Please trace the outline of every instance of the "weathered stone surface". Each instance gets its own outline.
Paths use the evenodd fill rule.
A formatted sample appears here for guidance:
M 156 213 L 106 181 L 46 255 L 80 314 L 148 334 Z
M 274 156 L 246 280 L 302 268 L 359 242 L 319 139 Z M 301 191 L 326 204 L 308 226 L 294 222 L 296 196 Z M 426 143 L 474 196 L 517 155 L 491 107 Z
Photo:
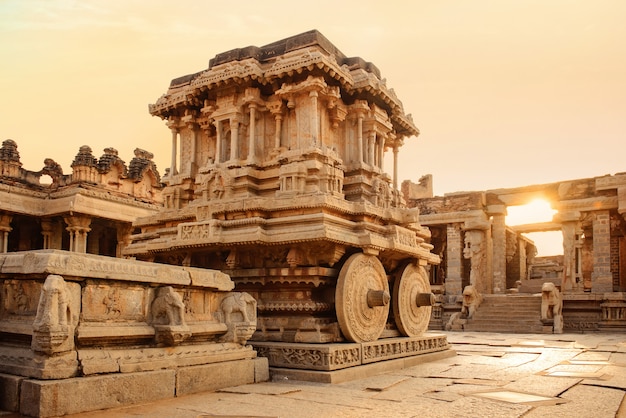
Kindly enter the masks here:
M 251 359 L 246 360 L 240 360 L 197 366 L 185 367 L 177 369 L 176 374 L 176 396 L 180 396 L 205 391 L 213 391 L 220 388 L 225 387 L 251 383 L 255 383 L 255 362 Z
M 602 389 L 596 387 L 583 385 L 577 385 L 561 395 L 561 398 L 571 401 L 557 406 L 540 406 L 535 408 L 523 417 L 535 418 L 544 417 L 565 418 L 577 416 L 612 417 L 616 416 L 624 397 L 624 392 L 621 390 L 604 388 Z
M 172 370 L 162 370 L 145 373 L 129 373 L 46 381 L 25 380 L 21 388 L 20 413 L 36 417 L 50 417 L 121 406 L 175 397 L 175 388 L 176 372 Z
M 0 390 L 0 411 L 5 411 L 18 412 L 19 410 L 20 388 L 21 382 L 26 378 L 19 376 L 0 374 L 0 386 L 3 390 Z

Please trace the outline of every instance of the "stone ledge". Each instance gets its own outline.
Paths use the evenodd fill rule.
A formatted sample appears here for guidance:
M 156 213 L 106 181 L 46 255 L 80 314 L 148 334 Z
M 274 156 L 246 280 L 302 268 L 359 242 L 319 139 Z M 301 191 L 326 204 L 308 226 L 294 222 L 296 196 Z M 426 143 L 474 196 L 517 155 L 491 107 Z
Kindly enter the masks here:
M 268 358 L 270 367 L 324 371 L 329 371 L 345 369 L 369 363 L 384 362 L 394 359 L 423 355 L 427 353 L 449 350 L 447 338 L 444 334 L 427 333 L 417 337 L 407 337 L 385 338 L 376 341 L 364 343 L 339 343 L 327 344 L 272 342 L 250 342 L 257 351 L 258 355 Z
M 399 370 L 425 363 L 456 356 L 456 352 L 449 348 L 442 351 L 416 355 L 410 357 L 400 358 L 384 361 L 356 366 L 350 368 L 330 371 L 304 370 L 270 367 L 270 375 L 273 381 L 294 380 L 336 384 L 348 381 L 365 378 L 395 370 Z

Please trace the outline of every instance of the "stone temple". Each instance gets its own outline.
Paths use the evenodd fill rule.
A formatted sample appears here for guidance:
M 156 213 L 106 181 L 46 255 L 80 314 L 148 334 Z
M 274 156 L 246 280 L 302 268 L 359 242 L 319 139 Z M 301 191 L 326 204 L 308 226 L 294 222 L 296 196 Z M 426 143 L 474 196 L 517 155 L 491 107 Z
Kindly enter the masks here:
M 626 173 L 540 185 L 433 196 L 431 176 L 398 184 L 397 156 L 405 140 L 414 140 L 419 131 L 376 66 L 360 58 L 346 56 L 315 29 L 262 47 L 252 46 L 217 54 L 202 71 L 173 79 L 164 95 L 148 108 L 151 114 L 164 120 L 171 133 L 171 163 L 161 178 L 149 152 L 138 148 L 128 166 L 111 147 L 98 159 L 87 145 L 80 148 L 67 175 L 50 157 L 39 172 L 23 169 L 15 140 L 5 140 L 0 149 L 0 409 L 32 416 L 55 416 L 149 401 L 282 377 L 334 383 L 453 355 L 443 329 L 558 333 L 571 330 L 624 332 L 626 320 Z M 558 212 L 551 222 L 513 227 L 505 225 L 506 209 L 538 197 L 548 200 Z M 564 255 L 541 260 L 524 232 L 562 230 Z M 393 152 L 393 167 L 384 167 L 385 152 Z

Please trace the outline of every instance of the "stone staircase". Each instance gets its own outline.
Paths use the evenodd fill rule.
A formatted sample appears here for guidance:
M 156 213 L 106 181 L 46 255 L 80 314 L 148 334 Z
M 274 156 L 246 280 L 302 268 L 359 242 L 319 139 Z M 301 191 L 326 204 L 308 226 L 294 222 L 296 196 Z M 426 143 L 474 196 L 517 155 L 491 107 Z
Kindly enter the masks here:
M 541 321 L 541 295 L 483 295 L 483 301 L 472 319 L 467 320 L 463 327 L 463 331 L 501 332 L 516 333 L 545 333 L 546 329 Z M 551 333 L 551 329 L 547 332 Z

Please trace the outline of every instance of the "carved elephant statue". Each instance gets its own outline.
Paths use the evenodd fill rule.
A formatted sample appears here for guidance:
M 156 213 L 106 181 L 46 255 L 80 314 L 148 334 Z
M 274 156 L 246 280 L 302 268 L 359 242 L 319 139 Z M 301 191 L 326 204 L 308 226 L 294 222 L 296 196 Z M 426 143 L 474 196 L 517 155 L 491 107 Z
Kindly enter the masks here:
M 256 316 L 256 301 L 250 294 L 243 292 L 234 292 L 222 300 L 220 307 L 222 313 L 226 324 L 230 324 L 232 321 L 232 314 L 239 312 L 242 316 L 242 322 L 256 322 L 256 318 L 257 317 L 251 318 L 248 311 L 248 305 L 251 305 L 251 310 L 254 314 Z
M 483 297 L 473 285 L 469 285 L 464 288 L 463 293 L 462 307 L 461 312 L 461 316 L 465 318 L 472 318 L 474 314 L 482 302 Z
M 185 320 L 185 308 L 182 297 L 170 286 L 165 286 L 158 289 L 156 298 L 153 301 L 151 305 L 151 316 L 153 321 L 157 320 L 165 317 L 167 325 L 176 325 L 181 326 L 186 325 Z
M 562 315 L 562 298 L 560 293 L 558 289 L 553 282 L 546 282 L 542 284 L 541 319 L 543 320 L 552 319 L 558 316 Z
M 45 353 L 49 355 L 70 350 L 74 348 L 74 329 L 78 322 L 79 306 L 79 298 L 74 295 L 79 294 L 80 285 L 68 283 L 59 275 L 49 275 L 42 286 L 36 315 L 33 325 L 33 335 L 31 347 L 34 351 Z M 77 291 L 72 293 L 72 286 Z

